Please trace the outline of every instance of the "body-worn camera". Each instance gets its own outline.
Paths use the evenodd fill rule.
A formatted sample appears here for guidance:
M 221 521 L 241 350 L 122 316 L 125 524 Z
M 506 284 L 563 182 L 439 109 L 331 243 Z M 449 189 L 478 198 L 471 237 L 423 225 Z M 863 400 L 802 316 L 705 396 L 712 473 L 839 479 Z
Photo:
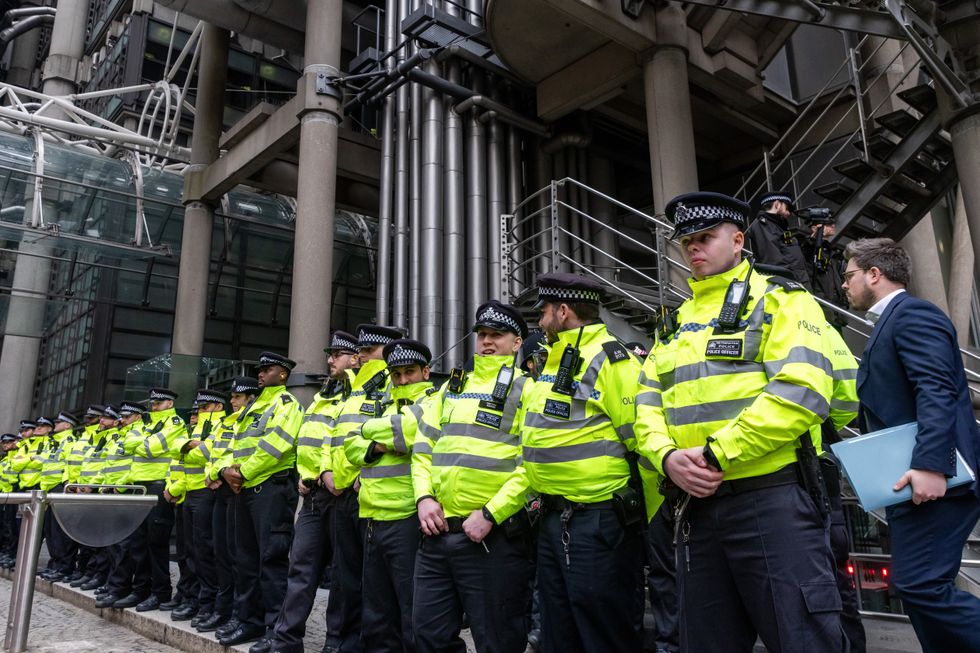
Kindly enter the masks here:
M 829 208 L 821 207 L 808 207 L 796 211 L 795 215 L 803 221 L 809 224 L 824 224 L 833 222 L 832 212 Z

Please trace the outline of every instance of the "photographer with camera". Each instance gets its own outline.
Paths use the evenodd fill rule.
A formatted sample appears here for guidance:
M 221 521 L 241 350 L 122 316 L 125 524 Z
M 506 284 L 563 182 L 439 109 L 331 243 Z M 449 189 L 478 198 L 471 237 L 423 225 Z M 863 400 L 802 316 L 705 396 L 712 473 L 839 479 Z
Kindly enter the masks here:
M 747 246 L 753 254 L 757 263 L 781 268 L 780 273 L 784 273 L 805 286 L 808 290 L 812 288 L 803 252 L 793 232 L 789 227 L 789 219 L 794 208 L 794 199 L 787 192 L 768 192 L 759 199 L 759 213 L 746 232 Z
M 794 212 L 809 229 L 810 233 L 809 238 L 801 238 L 801 244 L 812 286 L 812 290 L 815 295 L 837 306 L 847 308 L 847 302 L 842 287 L 845 263 L 842 250 L 830 242 L 836 234 L 834 220 L 830 209 L 819 207 L 810 207 Z M 824 312 L 829 323 L 839 330 L 848 323 L 843 313 L 824 308 Z

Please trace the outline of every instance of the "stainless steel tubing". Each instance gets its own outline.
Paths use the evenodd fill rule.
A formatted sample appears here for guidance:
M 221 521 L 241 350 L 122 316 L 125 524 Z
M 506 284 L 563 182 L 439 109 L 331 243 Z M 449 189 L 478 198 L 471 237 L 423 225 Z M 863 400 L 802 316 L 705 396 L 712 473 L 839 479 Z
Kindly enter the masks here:
M 464 310 L 465 277 L 468 267 L 464 262 L 465 245 L 464 236 L 465 186 L 463 145 L 464 141 L 462 117 L 453 111 L 448 102 L 445 109 L 445 154 L 444 257 L 442 285 L 444 291 L 442 320 L 443 342 L 447 344 L 455 342 L 462 333 L 462 317 Z M 461 71 L 458 61 L 447 64 L 449 82 L 457 84 L 461 81 Z M 457 356 L 466 354 L 458 351 Z
M 443 309 L 442 298 L 443 286 L 443 251 L 444 165 L 443 161 L 444 145 L 444 121 L 445 111 L 441 95 L 436 91 L 426 88 L 423 92 L 424 115 L 422 125 L 422 144 L 421 163 L 422 177 L 419 249 L 415 256 L 420 261 L 419 288 L 419 328 L 416 336 L 435 352 L 442 351 L 441 317 Z M 438 63 L 428 62 L 431 74 L 437 73 Z
M 488 188 L 495 182 L 494 175 L 499 180 L 503 172 L 494 168 L 492 157 L 488 165 L 486 131 L 493 131 L 493 126 L 485 127 L 473 112 L 466 116 L 467 131 L 466 172 L 466 261 L 467 285 L 464 323 L 472 318 L 480 303 L 488 299 L 488 287 L 500 276 L 499 261 L 499 228 L 495 231 L 492 226 L 496 222 L 499 226 L 499 216 L 491 211 L 488 217 Z M 473 71 L 474 86 L 480 90 L 486 81 L 483 71 Z M 497 269 L 493 269 L 492 261 L 494 252 L 498 254 Z
M 384 100 L 379 129 L 381 136 L 381 155 L 379 217 L 377 242 L 378 246 L 376 285 L 376 316 L 378 324 L 389 324 L 391 270 L 394 175 L 394 128 L 395 97 L 389 94 Z M 397 0 L 387 0 L 385 11 L 385 51 L 390 52 L 397 44 L 396 38 L 398 25 Z M 389 57 L 384 64 L 389 72 L 394 68 L 393 58 Z
M 394 252 L 392 270 L 392 320 L 395 325 L 405 328 L 409 327 L 409 271 L 408 266 L 410 247 L 410 191 L 411 185 L 409 131 L 412 118 L 411 111 L 411 89 L 407 86 L 403 86 L 398 89 L 396 96 L 395 184 L 394 193 Z M 399 24 L 409 13 L 409 0 L 398 0 L 398 16 Z M 398 63 L 404 60 L 406 49 L 402 48 L 397 55 Z

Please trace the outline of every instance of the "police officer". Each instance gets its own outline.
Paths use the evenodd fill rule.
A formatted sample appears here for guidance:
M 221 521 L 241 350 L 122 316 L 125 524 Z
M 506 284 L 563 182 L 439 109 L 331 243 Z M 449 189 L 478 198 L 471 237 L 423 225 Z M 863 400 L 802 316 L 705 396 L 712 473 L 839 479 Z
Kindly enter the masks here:
M 124 483 L 141 485 L 146 488 L 146 494 L 158 496 L 158 502 L 141 524 L 123 543 L 124 552 L 108 582 L 108 594 L 96 602 L 96 607 L 104 607 L 109 598 L 115 596 L 117 600 L 109 604 L 115 608 L 135 607 L 138 612 L 154 610 L 171 598 L 172 589 L 169 565 L 169 541 L 174 522 L 173 506 L 164 499 L 165 482 L 172 457 L 174 442 L 186 432 L 186 426 L 173 407 L 178 394 L 166 388 L 152 388 L 149 392 L 150 409 L 141 428 L 130 429 L 123 443 L 123 451 L 133 459 Z M 131 582 L 131 593 L 120 598 L 120 594 Z
M 575 274 L 549 273 L 538 277 L 539 323 L 549 343 L 549 356 L 525 406 L 523 456 L 531 489 L 542 493 L 542 516 L 537 559 L 544 651 L 636 651 L 641 649 L 642 587 L 642 529 L 645 523 L 642 494 L 635 466 L 635 440 L 632 435 L 633 403 L 640 364 L 599 320 L 601 285 Z
M 841 308 L 848 308 L 847 298 L 842 288 L 844 270 L 846 266 L 841 248 L 831 243 L 836 231 L 834 222 L 830 221 L 825 223 L 814 223 L 809 225 L 810 233 L 809 237 L 801 240 L 801 246 L 807 265 L 807 271 L 812 283 L 812 290 L 815 295 Z M 839 330 L 847 324 L 846 317 L 840 312 L 824 307 L 826 319 Z
M 692 193 L 673 198 L 665 208 L 692 274 L 689 283 L 694 296 L 681 305 L 669 328 L 661 329 L 643 369 L 645 384 L 637 400 L 636 436 L 643 455 L 690 497 L 676 524 L 681 651 L 750 652 L 758 635 L 771 651 L 842 651 L 846 645 L 841 632 L 840 605 L 829 544 L 825 488 L 816 480 L 822 422 L 827 417 L 833 381 L 824 351 L 823 332 L 826 324 L 818 305 L 797 281 L 756 273 L 742 255 L 748 205 L 718 193 Z
M 46 492 L 62 492 L 64 488 L 64 479 L 68 473 L 67 466 L 68 453 L 75 441 L 73 430 L 78 425 L 78 419 L 70 413 L 62 412 L 53 420 L 53 429 L 48 440 L 46 452 L 43 456 L 40 484 L 40 489 Z M 50 558 L 46 569 L 38 575 L 49 582 L 63 581 L 74 573 L 75 560 L 78 550 L 77 544 L 64 531 L 56 519 L 49 519 L 44 522 L 44 537 L 46 541 Z M 39 418 L 39 424 L 48 422 L 47 418 Z
M 17 526 L 16 511 L 17 505 L 0 505 L 0 567 L 5 567 L 8 561 L 12 562 L 19 530 Z M 0 436 L 0 449 L 2 453 L 0 460 L 0 492 L 13 492 L 16 488 L 18 477 L 17 473 L 12 470 L 11 464 L 15 450 L 21 440 L 16 434 L 6 433 Z
M 333 544 L 333 561 L 330 592 L 327 609 L 327 631 L 324 652 L 361 651 L 362 571 L 364 525 L 360 519 L 357 498 L 359 469 L 349 462 L 344 451 L 344 441 L 364 422 L 381 414 L 381 403 L 388 386 L 388 375 L 383 355 L 384 345 L 402 337 L 402 332 L 394 328 L 370 324 L 358 325 L 358 368 L 351 383 L 351 392 L 330 429 L 331 447 L 325 447 L 321 467 L 321 483 L 338 498 L 333 510 L 332 530 Z
M 794 208 L 794 199 L 785 191 L 765 193 L 759 200 L 760 210 L 756 218 L 745 233 L 748 242 L 747 246 L 752 252 L 757 262 L 762 264 L 779 267 L 787 274 L 791 274 L 794 279 L 808 288 L 811 282 L 807 270 L 806 261 L 801 248 L 789 226 L 789 219 Z
M 367 421 L 344 442 L 344 449 L 348 462 L 360 469 L 359 516 L 366 524 L 362 580 L 363 587 L 362 638 L 365 653 L 403 651 L 410 653 L 416 650 L 412 628 L 412 581 L 419 542 L 409 454 L 414 441 L 415 428 L 406 428 L 408 409 L 432 387 L 428 381 L 431 352 L 422 342 L 400 338 L 386 345 L 382 351 L 393 386 L 385 400 L 382 416 Z
M 358 343 L 354 336 L 344 331 L 338 330 L 333 333 L 330 344 L 326 349 L 329 378 L 306 410 L 299 436 L 297 450 L 298 491 L 302 498 L 302 505 L 294 526 L 294 536 L 290 552 L 286 594 L 274 628 L 275 637 L 270 648 L 278 653 L 302 653 L 307 620 L 312 610 L 318 585 L 327 565 L 331 548 L 329 523 L 335 498 L 319 481 L 324 448 L 329 449 L 329 429 L 351 391 L 352 368 L 355 360 Z
M 304 409 L 284 385 L 296 363 L 282 354 L 263 352 L 259 358 L 257 378 L 261 393 L 247 408 L 242 426 L 233 445 L 233 464 L 220 470 L 221 479 L 241 497 L 236 516 L 236 546 L 243 591 L 239 616 L 240 626 L 219 641 L 222 645 L 229 646 L 260 640 L 254 651 L 267 651 L 271 641 L 273 627 L 285 594 L 289 552 L 296 501 L 294 472 L 296 444 Z
M 214 537 L 217 584 L 214 617 L 200 622 L 196 628 L 200 632 L 215 632 L 216 637 L 221 637 L 235 631 L 239 625 L 238 615 L 244 590 L 238 572 L 235 519 L 239 504 L 239 495 L 220 479 L 220 470 L 233 464 L 233 443 L 240 427 L 244 432 L 245 420 L 245 409 L 259 394 L 258 381 L 252 377 L 236 377 L 232 383 L 230 400 L 232 411 L 223 421 L 221 433 L 215 438 L 210 456 L 212 462 L 208 473 L 209 487 L 217 492 L 213 516 L 212 530 Z
M 428 399 L 420 403 L 421 422 L 413 451 L 412 472 L 419 519 L 424 535 L 416 563 L 414 625 L 418 651 L 422 652 L 464 650 L 459 636 L 464 612 L 468 616 L 477 652 L 524 652 L 527 637 L 526 616 L 530 586 L 530 523 L 525 508 L 528 482 L 520 454 L 521 407 L 530 395 L 531 380 L 518 369 L 515 358 L 528 334 L 526 322 L 515 307 L 492 300 L 477 308 L 473 330 L 477 336 L 472 372 L 454 368 L 447 383 Z

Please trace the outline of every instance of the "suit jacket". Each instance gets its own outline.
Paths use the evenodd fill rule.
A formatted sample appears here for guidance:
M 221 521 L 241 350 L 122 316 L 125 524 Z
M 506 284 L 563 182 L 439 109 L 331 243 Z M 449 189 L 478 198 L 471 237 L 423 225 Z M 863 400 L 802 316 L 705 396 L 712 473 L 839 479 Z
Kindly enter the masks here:
M 976 471 L 980 457 L 980 434 L 975 419 L 965 373 L 954 327 L 947 316 L 935 306 L 906 292 L 898 295 L 890 302 L 878 320 L 863 353 L 857 376 L 858 393 L 861 404 L 861 423 L 868 432 L 915 421 L 919 427 L 910 468 L 944 473 L 949 477 L 955 475 L 955 450 L 959 450 L 969 465 Z M 971 490 L 979 492 L 975 482 Z

